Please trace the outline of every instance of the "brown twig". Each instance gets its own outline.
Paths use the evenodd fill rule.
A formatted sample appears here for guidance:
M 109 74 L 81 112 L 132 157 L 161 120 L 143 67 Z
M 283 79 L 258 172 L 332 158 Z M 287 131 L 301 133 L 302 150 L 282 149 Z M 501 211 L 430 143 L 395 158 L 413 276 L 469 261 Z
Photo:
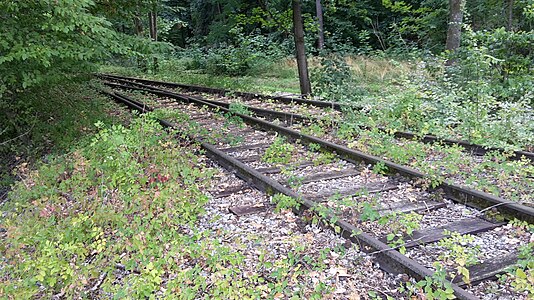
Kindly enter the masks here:
M 3 146 L 13 141 L 23 137 L 27 135 L 31 132 L 35 125 L 34 123 L 31 128 L 27 131 L 24 133 L 20 135 L 10 139 L 1 143 L 0 142 L 0 146 Z

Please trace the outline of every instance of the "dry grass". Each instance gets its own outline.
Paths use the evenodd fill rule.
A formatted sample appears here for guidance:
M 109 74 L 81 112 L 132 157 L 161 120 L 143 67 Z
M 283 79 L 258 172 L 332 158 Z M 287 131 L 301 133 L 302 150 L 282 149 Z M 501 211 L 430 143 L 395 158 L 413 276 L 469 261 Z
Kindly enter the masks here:
M 349 65 L 355 77 L 368 81 L 386 81 L 398 78 L 409 73 L 413 67 L 413 63 L 403 61 L 399 61 L 383 58 L 360 56 L 349 56 L 345 58 L 345 62 Z M 276 63 L 279 67 L 278 70 L 283 69 L 287 69 L 296 70 L 297 68 L 296 60 L 293 58 L 288 58 Z M 310 68 L 316 68 L 320 67 L 320 61 L 318 57 L 308 57 L 308 63 Z
M 361 56 L 351 56 L 346 58 L 346 62 L 350 67 L 356 77 L 382 81 L 398 78 L 410 72 L 413 66 L 412 63 L 395 61 L 390 59 L 378 58 L 372 58 Z

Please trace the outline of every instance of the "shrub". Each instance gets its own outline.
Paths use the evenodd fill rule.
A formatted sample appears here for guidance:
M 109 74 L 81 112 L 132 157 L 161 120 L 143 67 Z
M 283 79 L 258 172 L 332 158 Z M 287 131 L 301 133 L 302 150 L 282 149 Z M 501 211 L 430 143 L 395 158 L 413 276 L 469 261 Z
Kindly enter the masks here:
M 102 285 L 102 290 L 117 295 L 124 293 L 138 297 L 147 297 L 159 289 L 163 272 L 162 264 L 172 261 L 174 248 L 180 249 L 185 242 L 178 226 L 193 223 L 202 212 L 207 199 L 199 189 L 210 173 L 196 166 L 197 158 L 187 149 L 181 147 L 153 121 L 139 118 L 133 121 L 131 128 L 99 125 L 100 130 L 90 143 L 66 155 L 53 158 L 49 164 L 42 165 L 37 171 L 26 174 L 25 179 L 16 184 L 11 194 L 12 201 L 1 207 L 5 218 L 2 227 L 7 234 L 0 241 L 4 263 L 0 273 L 3 283 L 0 289 L 0 297 L 11 296 L 15 298 L 51 298 L 55 295 L 61 295 L 67 298 L 93 298 L 100 289 L 91 290 L 99 281 L 116 275 L 116 263 L 125 262 L 122 268 L 129 271 L 113 280 L 108 278 Z M 138 275 L 132 272 L 138 267 Z

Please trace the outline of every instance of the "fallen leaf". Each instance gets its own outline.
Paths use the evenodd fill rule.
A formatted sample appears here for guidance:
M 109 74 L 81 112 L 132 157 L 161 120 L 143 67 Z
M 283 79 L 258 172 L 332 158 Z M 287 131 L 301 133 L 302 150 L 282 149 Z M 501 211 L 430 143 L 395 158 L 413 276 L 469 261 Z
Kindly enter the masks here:
M 349 297 L 349 300 L 360 300 L 360 297 L 358 293 L 354 292 L 353 292 L 349 295 L 348 299 Z

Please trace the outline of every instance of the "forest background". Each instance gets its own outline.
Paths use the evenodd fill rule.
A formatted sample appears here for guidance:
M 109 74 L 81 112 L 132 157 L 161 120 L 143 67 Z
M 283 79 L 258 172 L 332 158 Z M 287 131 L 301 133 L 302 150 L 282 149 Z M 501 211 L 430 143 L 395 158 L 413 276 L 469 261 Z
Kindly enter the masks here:
M 10 262 L 1 272 L 0 296 L 16 294 L 19 298 L 86 295 L 88 282 L 98 282 L 103 274 L 112 274 L 121 252 L 131 254 L 130 269 L 139 264 L 147 267 L 123 287 L 101 278 L 102 289 L 117 296 L 131 295 L 141 299 L 160 289 L 163 260 L 152 265 L 152 257 L 161 257 L 166 248 L 158 241 L 146 240 L 140 233 L 155 236 L 161 233 L 179 249 L 199 251 L 201 257 L 213 252 L 207 241 L 201 251 L 195 248 L 202 236 L 190 237 L 174 229 L 198 219 L 207 200 L 199 186 L 209 180 L 190 148 L 179 146 L 170 135 L 161 134 L 155 122 L 133 119 L 96 91 L 102 86 L 92 77 L 97 71 L 262 93 L 303 94 L 328 101 L 348 103 L 359 109 L 344 111 L 347 136 L 357 135 L 374 143 L 374 155 L 390 155 L 390 159 L 406 163 L 421 153 L 419 148 L 399 150 L 392 154 L 385 141 L 392 140 L 391 132 L 400 130 L 462 140 L 493 147 L 534 151 L 534 0 L 360 0 L 293 0 L 189 0 L 148 1 L 74 0 L 0 1 L 0 204 L 5 221 L 0 228 L 0 248 Z M 174 176 L 175 185 L 140 186 L 139 178 L 146 179 L 146 169 L 156 166 Z M 165 194 L 147 210 L 143 206 L 156 192 Z M 160 211 L 161 206 L 176 205 L 179 218 L 170 210 Z M 386 131 L 357 132 L 360 125 Z M 311 125 L 308 131 L 320 136 L 321 127 Z M 304 74 L 309 73 L 309 83 L 302 85 Z M 96 257 L 95 262 L 86 264 L 85 257 Z M 306 61 L 308 72 L 297 71 Z M 178 224 L 161 225 L 171 219 Z
M 371 107 L 386 108 L 388 120 L 395 126 L 414 131 L 432 132 L 438 135 L 452 134 L 445 129 L 454 125 L 458 137 L 487 145 L 527 149 L 532 143 L 532 124 L 532 89 L 534 2 L 530 0 L 450 1 L 442 0 L 406 1 L 372 1 L 318 0 L 301 2 L 304 30 L 304 42 L 310 64 L 313 95 L 329 100 L 354 102 L 368 107 L 368 112 L 384 115 Z M 82 76 L 109 65 L 121 67 L 123 73 L 154 73 L 156 77 L 180 80 L 186 82 L 262 92 L 280 91 L 298 93 L 295 78 L 292 2 L 276 0 L 242 1 L 237 0 L 151 1 L 96 1 L 86 0 L 44 1 L 0 1 L 0 17 L 3 25 L 0 31 L 0 92 L 2 104 L 2 129 L 0 135 L 2 142 L 2 153 L 34 151 L 38 143 L 33 143 L 28 128 L 34 129 L 43 101 L 34 91 L 49 90 L 63 82 L 66 77 L 87 78 Z M 447 31 L 455 28 L 460 34 L 452 44 L 447 44 Z M 103 71 L 119 71 L 109 67 Z M 396 88 L 405 85 L 401 92 Z M 457 22 L 448 22 L 453 17 Z

